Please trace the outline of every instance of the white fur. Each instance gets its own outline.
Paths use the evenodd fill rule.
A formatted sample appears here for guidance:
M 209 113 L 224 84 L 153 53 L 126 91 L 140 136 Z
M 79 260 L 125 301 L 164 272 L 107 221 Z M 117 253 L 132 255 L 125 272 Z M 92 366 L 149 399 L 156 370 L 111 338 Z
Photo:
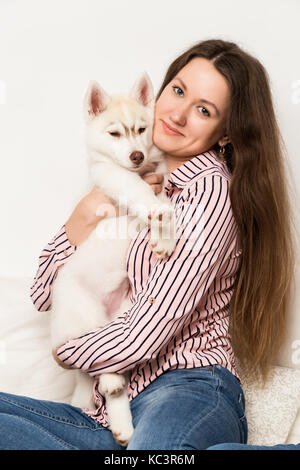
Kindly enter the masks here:
M 149 173 L 148 164 L 155 161 L 157 165 L 156 173 L 164 173 L 166 185 L 167 170 L 162 153 L 153 145 L 152 136 L 154 109 L 153 88 L 148 76 L 145 72 L 136 82 L 128 95 L 116 95 L 110 96 L 95 82 L 90 83 L 84 99 L 84 114 L 86 121 L 89 176 L 88 191 L 96 184 L 102 192 L 128 210 L 128 214 L 117 217 L 108 217 L 102 220 L 86 241 L 81 244 L 66 263 L 60 270 L 54 285 L 51 312 L 51 329 L 52 347 L 56 349 L 70 339 L 76 338 L 105 325 L 110 321 L 103 300 L 105 296 L 122 286 L 123 293 L 120 307 L 113 314 L 113 318 L 130 310 L 131 304 L 126 295 L 129 286 L 125 262 L 130 241 L 138 233 L 134 229 L 139 221 L 139 230 L 147 226 L 151 215 L 150 243 L 157 258 L 162 258 L 171 254 L 175 246 L 175 220 L 173 207 L 163 191 L 157 197 L 149 185 L 140 177 Z M 133 434 L 133 428 L 127 391 L 128 374 L 106 373 L 99 376 L 99 389 L 106 399 L 106 404 L 110 427 L 117 441 L 126 446 Z M 87 374 L 77 370 L 77 385 L 72 404 L 81 407 L 94 407 L 92 400 L 93 379 Z M 133 151 L 141 151 L 145 157 L 142 163 L 137 169 L 129 158 Z M 122 137 L 111 136 L 110 132 L 120 132 Z M 99 216 L 103 207 L 96 211 Z

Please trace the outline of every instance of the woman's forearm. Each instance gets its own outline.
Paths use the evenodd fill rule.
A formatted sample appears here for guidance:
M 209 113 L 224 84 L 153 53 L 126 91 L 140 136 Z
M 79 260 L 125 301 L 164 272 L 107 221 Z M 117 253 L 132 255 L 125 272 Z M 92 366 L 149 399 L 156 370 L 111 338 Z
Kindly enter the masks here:
M 91 192 L 84 197 L 77 205 L 69 218 L 65 224 L 66 233 L 71 244 L 78 246 L 86 240 L 97 225 L 105 216 L 105 209 L 110 205 L 116 216 L 118 215 L 118 210 L 111 200 L 109 199 L 95 187 L 94 187 Z M 102 214 L 97 216 L 97 212 Z M 101 212 L 101 206 L 103 209 Z
M 118 207 L 95 187 L 92 191 L 81 200 L 77 205 L 67 221 L 50 241 L 43 250 L 39 258 L 37 271 L 30 289 L 30 296 L 35 308 L 39 311 L 47 310 L 51 307 L 52 293 L 52 289 L 60 267 L 64 265 L 75 251 L 77 246 L 84 242 L 100 221 L 107 216 L 118 216 L 119 212 Z M 159 174 L 153 174 L 143 178 L 152 188 L 155 194 L 159 193 L 162 189 L 163 175 Z M 105 214 L 108 210 L 108 215 Z
M 96 228 L 98 221 L 88 222 L 83 216 L 83 218 L 78 215 L 73 213 L 70 217 L 65 224 L 65 228 L 67 236 L 71 244 L 77 246 L 81 245 L 89 236 L 94 229 Z
M 112 200 L 107 197 L 95 186 L 92 191 L 79 202 L 65 225 L 66 233 L 71 244 L 77 246 L 84 242 L 88 238 L 92 231 L 96 228 L 98 223 L 107 216 L 119 216 L 119 208 Z M 162 191 L 163 175 L 161 174 L 153 174 L 148 176 L 144 176 L 142 179 L 150 185 L 154 193 L 156 194 Z M 101 215 L 97 215 L 97 211 L 101 213 Z M 152 168 L 154 171 L 155 167 Z
M 93 225 L 89 226 L 83 226 L 75 222 L 74 224 L 72 221 L 68 221 L 65 225 L 66 229 L 66 233 L 72 245 L 78 246 L 82 244 L 89 236 L 92 231 L 93 231 L 95 227 Z

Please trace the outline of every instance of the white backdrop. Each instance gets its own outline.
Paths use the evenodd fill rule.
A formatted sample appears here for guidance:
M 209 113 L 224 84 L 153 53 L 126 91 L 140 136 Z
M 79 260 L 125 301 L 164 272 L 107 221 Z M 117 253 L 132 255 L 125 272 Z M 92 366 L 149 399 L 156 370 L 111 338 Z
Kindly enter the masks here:
M 85 158 L 83 140 L 82 99 L 90 79 L 96 79 L 110 93 L 127 91 L 142 71 L 148 71 L 157 92 L 169 64 L 178 54 L 196 42 L 210 38 L 220 38 L 236 42 L 262 61 L 270 75 L 278 119 L 289 154 L 289 162 L 295 185 L 300 186 L 300 64 L 299 56 L 300 40 L 299 24 L 300 14 L 300 0 L 209 0 L 148 0 L 0 0 L 0 153 L 1 157 L 0 190 L 1 212 L 0 275 L 9 277 L 22 276 L 34 276 L 41 250 L 67 219 L 74 206 L 74 195 L 85 179 Z M 292 201 L 296 207 L 296 196 Z

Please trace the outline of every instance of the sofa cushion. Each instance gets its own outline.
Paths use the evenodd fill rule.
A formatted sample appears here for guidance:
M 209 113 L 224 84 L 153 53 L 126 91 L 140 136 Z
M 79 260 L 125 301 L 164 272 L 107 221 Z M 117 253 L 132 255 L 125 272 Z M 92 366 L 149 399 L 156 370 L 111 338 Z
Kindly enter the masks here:
M 269 380 L 264 389 L 260 384 L 254 384 L 245 380 L 240 372 L 242 387 L 244 391 L 246 403 L 246 414 L 248 425 L 248 444 L 255 445 L 265 445 L 269 446 L 286 443 L 291 428 L 295 420 L 300 404 L 300 370 L 284 367 L 274 366 L 271 371 Z

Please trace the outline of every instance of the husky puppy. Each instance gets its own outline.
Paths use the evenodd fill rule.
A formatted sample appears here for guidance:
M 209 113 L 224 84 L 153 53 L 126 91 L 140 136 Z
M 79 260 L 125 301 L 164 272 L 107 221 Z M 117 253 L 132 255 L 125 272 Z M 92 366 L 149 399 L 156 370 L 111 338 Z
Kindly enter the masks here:
M 84 114 L 86 125 L 86 140 L 88 159 L 89 180 L 87 187 L 89 191 L 96 185 L 104 194 L 117 203 L 125 215 L 104 218 L 86 240 L 76 250 L 67 262 L 60 268 L 54 285 L 51 312 L 51 336 L 52 348 L 56 349 L 70 339 L 76 338 L 103 326 L 130 309 L 131 303 L 128 296 L 129 283 L 126 268 L 126 256 L 130 242 L 139 230 L 150 226 L 149 240 L 154 254 L 160 260 L 173 252 L 176 243 L 175 236 L 175 219 L 174 208 L 165 194 L 155 195 L 152 189 L 141 177 L 149 172 L 149 164 L 157 163 L 156 172 L 164 174 L 166 183 L 168 176 L 163 153 L 152 143 L 152 132 L 154 116 L 154 97 L 152 84 L 146 72 L 135 83 L 129 94 L 108 95 L 96 81 L 90 82 L 84 98 Z M 123 445 L 127 445 L 133 433 L 133 428 L 127 390 L 129 374 L 104 373 L 99 376 L 98 390 L 105 396 L 109 426 L 117 441 Z M 94 379 L 86 373 L 76 370 L 76 385 L 72 402 L 74 406 L 94 408 L 92 400 Z M 98 216 L 105 208 L 99 207 Z

